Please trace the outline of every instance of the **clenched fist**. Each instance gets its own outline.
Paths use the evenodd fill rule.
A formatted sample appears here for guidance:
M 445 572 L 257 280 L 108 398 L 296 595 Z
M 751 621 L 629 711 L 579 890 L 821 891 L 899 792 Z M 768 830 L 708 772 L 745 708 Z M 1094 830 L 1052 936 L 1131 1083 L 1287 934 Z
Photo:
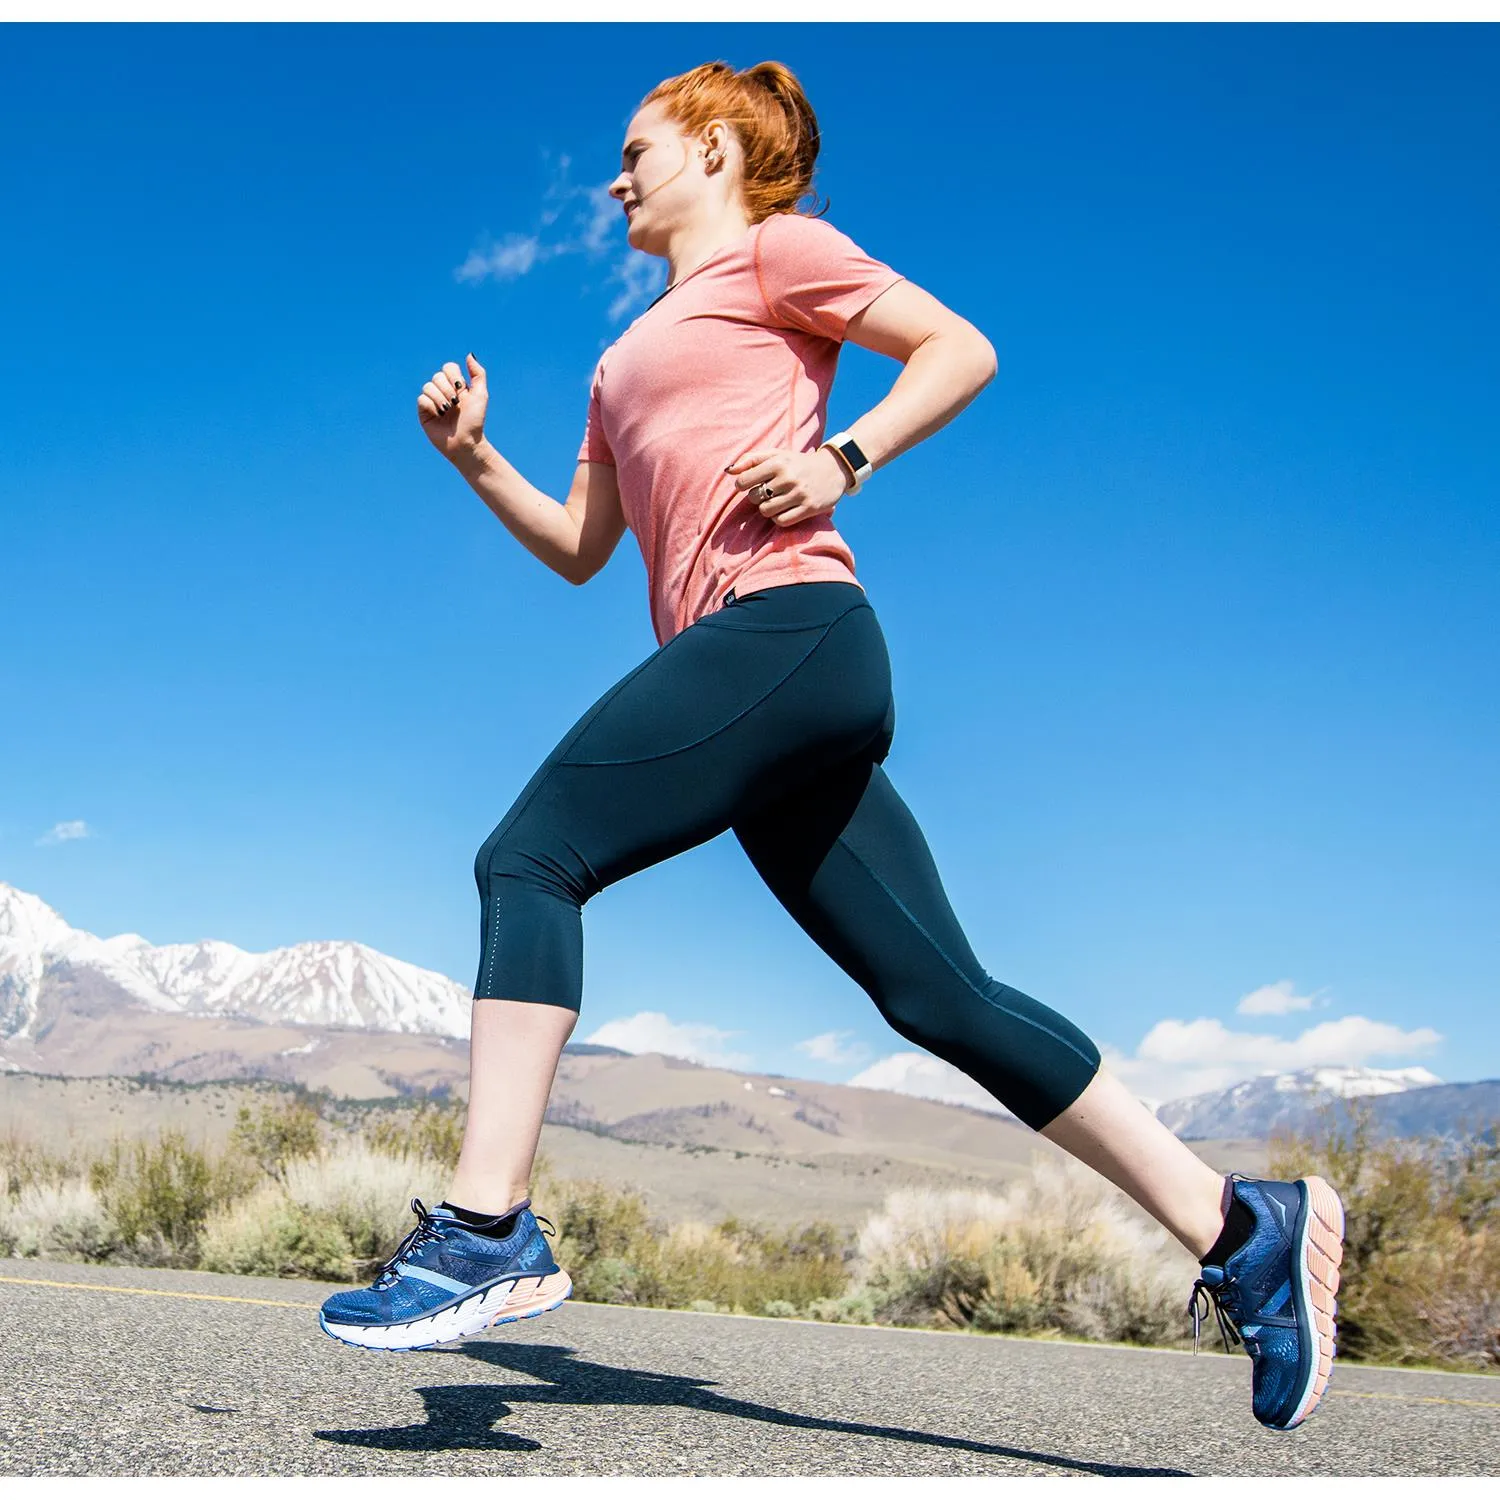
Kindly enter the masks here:
M 472 453 L 484 438 L 483 428 L 488 396 L 485 370 L 470 352 L 466 357 L 470 379 L 467 385 L 457 363 L 449 361 L 425 383 L 417 399 L 418 420 L 431 442 L 445 457 L 456 462 Z

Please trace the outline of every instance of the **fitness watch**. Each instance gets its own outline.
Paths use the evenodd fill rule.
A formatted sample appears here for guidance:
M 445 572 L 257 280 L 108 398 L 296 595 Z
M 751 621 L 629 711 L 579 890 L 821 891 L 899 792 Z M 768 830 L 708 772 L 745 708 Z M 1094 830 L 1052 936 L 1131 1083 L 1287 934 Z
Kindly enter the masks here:
M 854 483 L 845 491 L 852 494 L 857 492 L 866 478 L 873 472 L 871 464 L 852 436 L 846 431 L 842 431 L 825 440 L 820 446 L 832 449 L 852 477 Z

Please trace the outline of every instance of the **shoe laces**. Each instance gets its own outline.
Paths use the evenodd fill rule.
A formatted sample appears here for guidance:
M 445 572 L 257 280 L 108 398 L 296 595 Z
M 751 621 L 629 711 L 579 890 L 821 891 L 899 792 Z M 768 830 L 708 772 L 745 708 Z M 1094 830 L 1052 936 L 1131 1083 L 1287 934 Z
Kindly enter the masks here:
M 376 1276 L 377 1285 L 387 1277 L 395 1274 L 400 1264 L 408 1257 L 415 1254 L 425 1245 L 444 1237 L 436 1216 L 429 1211 L 418 1197 L 413 1197 L 409 1206 L 418 1217 L 418 1222 L 408 1233 L 396 1250 L 380 1267 Z
M 1211 1308 L 1217 1320 L 1226 1353 L 1232 1352 L 1230 1339 L 1236 1344 L 1246 1343 L 1222 1303 L 1221 1298 L 1236 1286 L 1232 1277 L 1217 1286 L 1211 1285 L 1201 1276 L 1194 1283 L 1187 1310 L 1193 1321 L 1193 1353 L 1198 1353 L 1201 1324 Z
M 418 1221 L 387 1260 L 380 1266 L 374 1281 L 378 1286 L 387 1278 L 395 1275 L 400 1264 L 407 1258 L 418 1253 L 423 1246 L 444 1238 L 444 1227 L 450 1224 L 450 1220 L 437 1218 L 416 1196 L 410 1200 L 410 1208 L 417 1215 Z M 544 1216 L 534 1214 L 533 1218 L 545 1234 L 555 1239 L 558 1233 L 551 1221 Z

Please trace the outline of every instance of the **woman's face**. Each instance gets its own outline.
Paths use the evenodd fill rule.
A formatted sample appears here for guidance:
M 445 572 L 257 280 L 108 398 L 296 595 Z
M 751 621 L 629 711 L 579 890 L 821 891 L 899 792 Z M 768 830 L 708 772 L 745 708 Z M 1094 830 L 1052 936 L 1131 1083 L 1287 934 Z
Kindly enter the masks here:
M 672 230 L 698 217 L 710 195 L 710 180 L 706 173 L 704 152 L 717 149 L 727 154 L 727 134 L 721 122 L 709 124 L 702 140 L 688 137 L 657 103 L 642 108 L 632 119 L 625 134 L 620 173 L 608 192 L 623 204 L 627 217 L 627 240 L 634 248 L 663 255 Z

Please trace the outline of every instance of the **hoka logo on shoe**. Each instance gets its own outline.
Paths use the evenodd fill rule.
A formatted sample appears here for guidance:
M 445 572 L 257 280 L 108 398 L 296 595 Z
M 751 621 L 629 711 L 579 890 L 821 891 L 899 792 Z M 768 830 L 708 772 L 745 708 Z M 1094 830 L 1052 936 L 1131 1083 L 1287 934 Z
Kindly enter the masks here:
M 538 1241 L 533 1241 L 521 1250 L 517 1258 L 518 1264 L 523 1268 L 528 1267 L 538 1259 L 542 1252 L 542 1244 Z

